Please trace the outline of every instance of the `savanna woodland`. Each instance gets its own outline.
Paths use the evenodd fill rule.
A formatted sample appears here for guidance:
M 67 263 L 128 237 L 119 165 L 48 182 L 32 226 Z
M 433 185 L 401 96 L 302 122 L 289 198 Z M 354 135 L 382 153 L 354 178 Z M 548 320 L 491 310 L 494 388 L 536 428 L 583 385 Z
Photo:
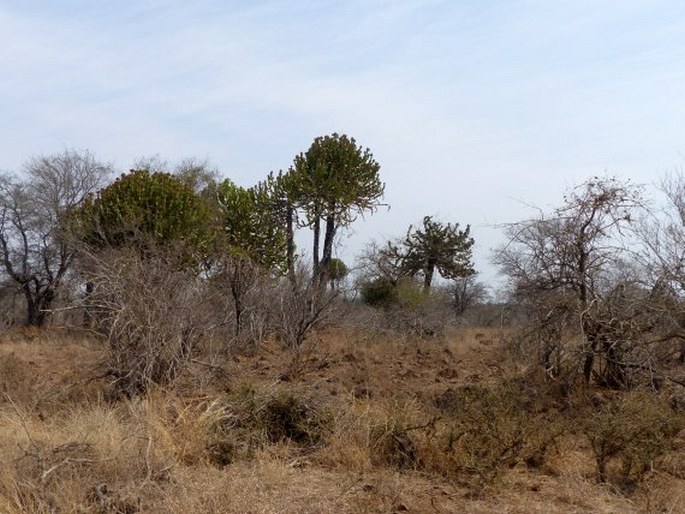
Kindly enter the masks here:
M 369 215 L 382 216 L 386 208 L 380 163 L 350 136 L 335 134 L 319 137 L 286 168 L 247 188 L 236 184 L 203 161 L 188 160 L 169 167 L 159 159 L 142 160 L 122 175 L 87 151 L 70 150 L 29 159 L 22 170 L 0 176 L 0 247 L 2 258 L 0 361 L 0 513 L 418 512 L 685 512 L 685 175 L 664 176 L 657 191 L 610 177 L 595 177 L 561 194 L 556 208 L 501 227 L 507 241 L 491 255 L 506 285 L 493 300 L 492 287 L 480 280 L 471 255 L 475 242 L 470 225 L 418 212 L 415 224 L 392 240 L 371 242 L 353 263 L 339 259 L 340 236 Z

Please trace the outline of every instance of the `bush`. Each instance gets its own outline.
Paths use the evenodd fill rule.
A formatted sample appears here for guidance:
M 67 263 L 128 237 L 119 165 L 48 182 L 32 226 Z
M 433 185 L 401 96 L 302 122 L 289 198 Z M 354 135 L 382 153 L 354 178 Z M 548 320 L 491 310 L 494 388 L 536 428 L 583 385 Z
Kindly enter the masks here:
M 289 393 L 282 393 L 270 399 L 265 405 L 259 416 L 258 421 L 263 425 L 267 437 L 270 442 L 291 441 L 303 447 L 315 447 L 321 442 L 330 427 L 331 418 L 329 414 L 316 407 L 312 402 Z
M 381 277 L 363 284 L 360 290 L 363 301 L 367 304 L 374 307 L 387 307 L 394 304 L 398 301 L 397 289 L 394 281 L 388 278 Z
M 132 396 L 144 392 L 153 384 L 164 385 L 172 383 L 179 375 L 191 358 L 193 350 L 212 327 L 218 324 L 213 308 L 215 301 L 191 270 L 177 268 L 174 249 L 169 248 L 151 247 L 144 258 L 134 249 L 122 248 L 83 257 L 89 266 L 89 277 L 94 288 L 88 298 L 88 311 L 97 330 L 107 337 L 107 360 L 108 374 L 114 378 L 114 395 Z
M 371 427 L 370 440 L 370 454 L 372 464 L 388 466 L 401 470 L 416 468 L 420 465 L 417 441 L 412 435 L 412 431 L 416 431 L 418 427 L 410 427 L 402 417 L 389 415 L 382 424 L 377 424 Z
M 246 388 L 210 404 L 204 415 L 207 438 L 207 454 L 210 461 L 219 466 L 225 466 L 239 458 L 251 459 L 256 451 L 270 444 L 285 442 L 293 443 L 300 449 L 311 450 L 319 446 L 332 428 L 332 416 L 328 411 L 310 399 L 289 391 L 275 392 L 261 392 L 251 388 Z
M 435 402 L 444 415 L 447 427 L 444 437 L 444 450 L 453 472 L 464 473 L 475 476 L 480 484 L 490 483 L 498 477 L 504 469 L 511 468 L 522 462 L 539 466 L 544 460 L 546 451 L 553 442 L 557 434 L 552 425 L 538 415 L 534 415 L 526 411 L 520 397 L 512 390 L 500 388 L 491 388 L 467 386 L 459 389 L 449 389 Z
M 630 482 L 639 482 L 650 468 L 654 460 L 663 454 L 670 448 L 674 438 L 685 425 L 685 420 L 671 409 L 667 402 L 651 393 L 640 391 L 636 391 L 606 402 L 595 412 L 590 413 L 581 423 L 581 428 L 591 446 L 597 469 L 598 481 L 605 482 L 608 477 L 608 465 L 617 458 L 621 463 L 621 479 Z

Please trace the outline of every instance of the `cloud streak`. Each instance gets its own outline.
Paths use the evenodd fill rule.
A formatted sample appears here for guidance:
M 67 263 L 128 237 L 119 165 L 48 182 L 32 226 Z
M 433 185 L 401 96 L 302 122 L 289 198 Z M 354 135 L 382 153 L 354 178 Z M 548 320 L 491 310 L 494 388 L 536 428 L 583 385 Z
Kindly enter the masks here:
M 632 176 L 637 182 L 648 182 L 677 161 L 684 137 L 681 85 L 685 79 L 685 7 L 679 2 L 540 2 L 534 1 L 474 3 L 442 1 L 273 1 L 239 2 L 121 1 L 112 4 L 67 0 L 50 2 L 7 2 L 0 6 L 0 22 L 5 42 L 0 49 L 0 110 L 5 120 L 0 139 L 4 168 L 16 168 L 32 154 L 58 151 L 63 145 L 89 148 L 124 169 L 138 156 L 158 153 L 172 161 L 191 155 L 212 160 L 222 172 L 243 185 L 256 182 L 270 170 L 287 167 L 296 153 L 305 150 L 315 136 L 336 131 L 347 132 L 372 149 L 381 163 L 391 210 L 356 225 L 354 241 L 346 241 L 352 254 L 371 237 L 399 235 L 428 213 L 474 226 L 480 268 L 487 267 L 487 249 L 501 237 L 489 224 L 519 219 L 527 214 L 518 199 L 545 206 L 559 198 L 562 189 L 603 170 Z

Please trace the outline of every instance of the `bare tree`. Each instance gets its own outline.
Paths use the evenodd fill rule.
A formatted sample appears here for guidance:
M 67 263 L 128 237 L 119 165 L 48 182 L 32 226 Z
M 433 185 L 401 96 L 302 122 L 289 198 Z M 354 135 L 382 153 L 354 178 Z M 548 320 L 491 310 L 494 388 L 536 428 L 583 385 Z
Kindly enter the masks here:
M 652 289 L 650 307 L 661 313 L 663 339 L 678 342 L 679 361 L 685 364 L 685 176 L 682 171 L 665 177 L 660 184 L 660 190 L 664 194 L 666 202 L 662 209 L 644 218 L 639 226 L 639 234 L 644 250 L 642 256 L 645 283 Z
M 27 307 L 26 324 L 39 326 L 45 323 L 51 307 L 57 297 L 65 275 L 72 264 L 75 253 L 66 233 L 66 221 L 70 210 L 76 207 L 90 194 L 100 188 L 111 173 L 111 167 L 96 160 L 91 153 L 66 150 L 60 154 L 33 158 L 24 166 L 25 179 L 9 173 L 0 177 L 0 249 L 5 272 L 25 298 Z
M 487 287 L 483 283 L 476 280 L 476 275 L 473 274 L 455 278 L 449 287 L 450 292 L 453 299 L 455 312 L 458 316 L 463 314 L 472 306 L 483 302 L 488 296 L 488 292 Z
M 594 372 L 598 353 L 609 360 L 617 339 L 615 330 L 611 331 L 606 307 L 611 301 L 607 295 L 615 283 L 612 272 L 620 266 L 620 240 L 624 229 L 631 224 L 635 210 L 641 203 L 641 189 L 629 183 L 622 183 L 615 179 L 595 177 L 570 192 L 565 198 L 564 204 L 547 217 L 541 213 L 539 217 L 505 227 L 510 242 L 498 250 L 494 260 L 509 279 L 512 290 L 518 300 L 528 305 L 537 322 L 536 334 L 545 338 L 540 344 L 542 361 L 550 372 L 554 372 L 553 354 L 567 351 L 560 345 L 566 329 L 578 330 L 582 345 L 573 364 L 580 365 L 585 382 L 590 382 Z

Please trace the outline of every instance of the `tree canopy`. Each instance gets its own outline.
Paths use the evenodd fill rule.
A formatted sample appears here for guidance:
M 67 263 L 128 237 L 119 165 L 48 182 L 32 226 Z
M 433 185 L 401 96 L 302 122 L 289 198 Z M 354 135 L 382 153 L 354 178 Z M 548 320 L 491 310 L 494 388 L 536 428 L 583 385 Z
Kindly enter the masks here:
M 401 274 L 410 276 L 423 275 L 424 290 L 430 290 L 436 269 L 445 279 L 454 279 L 471 275 L 475 272 L 471 260 L 474 240 L 470 235 L 470 225 L 463 230 L 459 230 L 459 224 L 444 223 L 434 220 L 432 216 L 424 216 L 422 229 L 410 227 L 404 239 L 398 244 L 390 243 L 388 247 L 390 254 L 395 256 Z
M 290 190 L 295 205 L 304 211 L 307 225 L 313 229 L 313 260 L 314 274 L 324 281 L 324 276 L 330 268 L 335 237 L 340 227 L 347 226 L 366 212 L 373 212 L 379 205 L 384 192 L 384 186 L 379 177 L 380 166 L 369 149 L 358 146 L 354 138 L 335 133 L 316 138 L 309 149 L 295 157 L 290 180 Z M 322 224 L 324 224 L 323 249 L 320 243 Z
M 181 180 L 168 173 L 140 169 L 124 174 L 87 201 L 81 210 L 82 238 L 87 244 L 95 248 L 129 246 L 143 246 L 151 242 L 160 244 L 181 243 L 197 257 L 201 257 L 210 244 L 214 236 L 209 209 L 197 194 Z
M 236 185 L 230 180 L 226 178 L 217 188 L 217 199 L 221 212 L 221 219 L 220 223 L 229 251 L 236 255 L 247 257 L 254 263 L 267 269 L 285 271 L 286 265 L 286 232 L 278 213 L 274 208 L 268 183 L 261 183 L 251 188 L 243 188 Z

